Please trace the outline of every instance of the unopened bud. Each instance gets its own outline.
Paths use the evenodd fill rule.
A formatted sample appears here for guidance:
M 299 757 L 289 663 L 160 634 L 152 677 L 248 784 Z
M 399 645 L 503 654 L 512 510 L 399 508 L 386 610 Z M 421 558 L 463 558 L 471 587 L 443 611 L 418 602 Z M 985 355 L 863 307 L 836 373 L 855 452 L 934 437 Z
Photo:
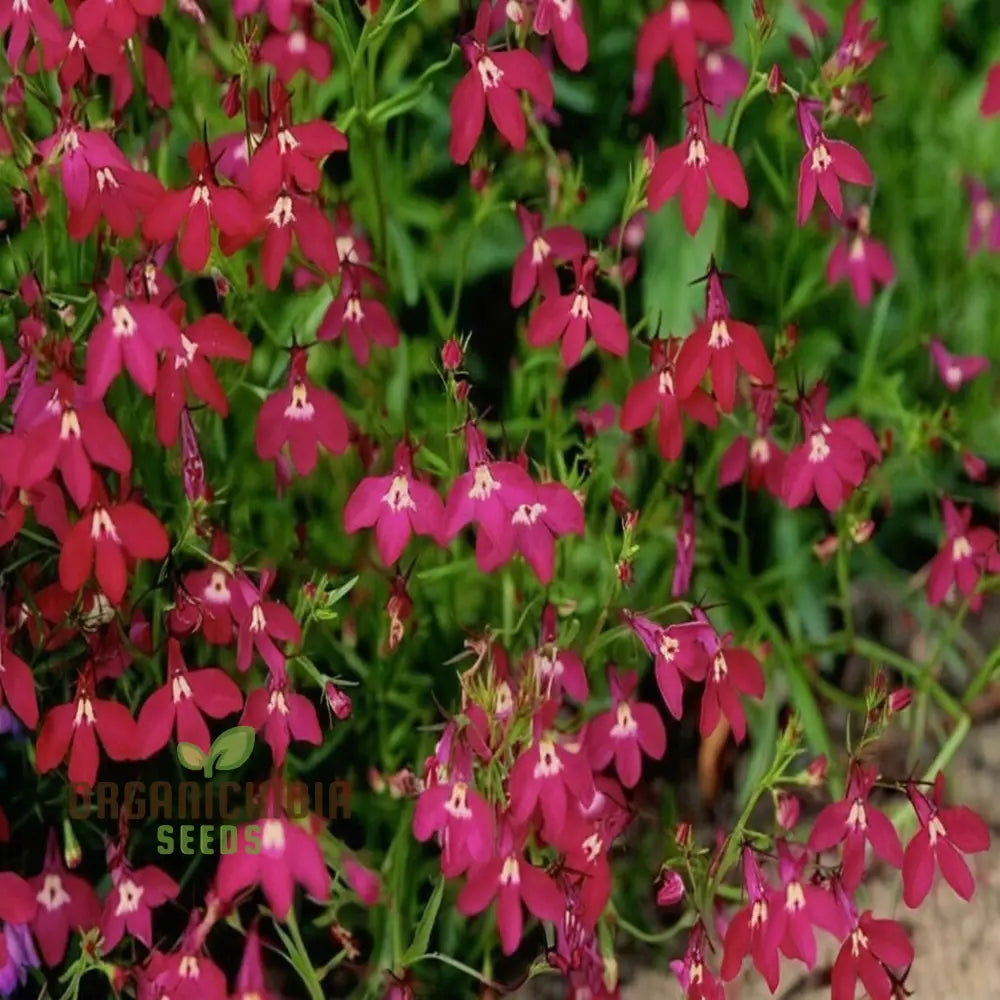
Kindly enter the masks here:
M 234 118 L 241 111 L 242 101 L 241 82 L 239 76 L 233 76 L 227 86 L 222 102 L 222 107 L 225 113 L 228 118 Z
M 775 811 L 777 824 L 784 830 L 790 831 L 797 825 L 800 815 L 800 802 L 795 795 L 785 792 L 778 792 L 775 801 Z
M 889 697 L 888 702 L 889 712 L 896 713 L 904 710 L 912 703 L 912 691 L 908 688 L 901 688 L 892 692 Z
M 610 492 L 610 500 L 613 508 L 618 516 L 624 518 L 631 512 L 631 506 L 630 502 L 622 490 L 615 485 Z
M 821 563 L 827 563 L 832 556 L 836 553 L 839 543 L 839 537 L 835 534 L 830 534 L 818 542 L 813 545 L 813 552 Z
M 677 845 L 682 848 L 686 848 L 690 846 L 693 840 L 693 836 L 691 824 L 685 820 L 677 824 L 674 838 Z
M 828 766 L 828 761 L 826 755 L 820 755 L 811 762 L 807 769 L 806 776 L 807 782 L 810 786 L 817 787 L 821 786 L 826 778 Z
M 983 459 L 968 452 L 962 453 L 962 462 L 965 473 L 969 479 L 975 482 L 982 482 L 986 477 L 988 469 L 987 464 Z
M 469 383 L 464 380 L 456 380 L 454 391 L 454 395 L 457 402 L 463 403 L 467 400 L 469 393 Z
M 508 0 L 505 10 L 507 19 L 514 25 L 519 26 L 524 22 L 525 16 L 524 6 L 517 0 Z
M 656 901 L 659 906 L 674 906 L 683 900 L 685 893 L 685 886 L 682 878 L 674 869 L 666 868 L 661 872 L 661 880 L 657 892 Z
M 768 75 L 767 82 L 767 89 L 769 93 L 775 96 L 779 94 L 782 88 L 783 80 L 782 74 L 779 66 L 776 62 L 772 67 Z
M 875 522 L 871 519 L 857 521 L 852 521 L 850 525 L 850 531 L 851 537 L 855 544 L 864 544 L 872 537 L 875 527 Z
M 440 355 L 442 364 L 447 371 L 452 372 L 458 369 L 461 365 L 463 361 L 463 354 L 460 344 L 453 338 L 449 338 L 443 346 Z
M 82 850 L 68 817 L 63 819 L 63 835 L 64 851 L 63 856 L 66 867 L 71 870 L 79 866 L 82 859 Z
M 329 705 L 334 714 L 339 720 L 344 721 L 350 717 L 352 710 L 352 705 L 351 700 L 347 694 L 337 687 L 333 681 L 328 681 L 325 688 L 326 697 Z

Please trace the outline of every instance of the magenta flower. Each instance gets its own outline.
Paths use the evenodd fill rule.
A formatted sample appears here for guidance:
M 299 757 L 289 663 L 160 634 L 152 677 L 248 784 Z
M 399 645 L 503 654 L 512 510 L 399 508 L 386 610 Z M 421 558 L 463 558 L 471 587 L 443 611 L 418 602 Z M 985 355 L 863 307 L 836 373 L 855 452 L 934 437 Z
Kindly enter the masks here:
M 966 186 L 971 204 L 971 215 L 967 246 L 967 256 L 971 257 L 984 246 L 992 253 L 1000 252 L 1000 213 L 997 205 L 987 188 L 980 182 L 968 179 Z
M 148 996 L 166 998 L 173 1000 L 229 1000 L 225 974 L 205 953 L 203 944 L 199 944 L 198 911 L 194 910 L 191 914 L 188 928 L 178 949 L 168 954 L 155 949 L 151 953 L 139 976 L 137 995 L 142 998 L 144 985 L 149 991 Z
M 662 9 L 647 17 L 640 30 L 636 58 L 637 68 L 650 73 L 661 60 L 670 54 L 674 60 L 680 80 L 691 90 L 697 90 L 698 47 L 700 43 L 713 47 L 728 46 L 733 40 L 732 28 L 724 9 L 712 0 L 669 0 Z
M 522 855 L 524 836 L 516 837 L 507 828 L 501 836 L 501 849 L 495 857 L 471 870 L 457 898 L 456 907 L 462 915 L 472 916 L 484 910 L 493 900 L 497 898 L 497 919 L 503 952 L 509 956 L 518 948 L 523 929 L 522 903 L 537 918 L 554 922 L 561 922 L 564 909 L 564 897 L 550 876 L 544 871 L 529 864 Z
M 589 687 L 584 665 L 579 655 L 571 650 L 558 648 L 557 643 L 556 611 L 553 605 L 546 604 L 542 612 L 540 646 L 528 654 L 532 671 L 542 697 L 546 700 L 559 698 L 564 692 L 580 703 L 586 702 L 589 696 Z
M 743 169 L 735 152 L 722 144 L 711 140 L 703 101 L 699 101 L 689 112 L 686 134 L 683 142 L 660 151 L 649 178 L 648 199 L 650 211 L 657 211 L 668 200 L 679 194 L 682 219 L 689 234 L 696 234 L 704 217 L 708 201 L 709 180 L 719 196 L 743 209 L 749 202 L 749 193 Z
M 527 340 L 532 346 L 543 347 L 562 339 L 562 357 L 565 365 L 570 368 L 579 361 L 589 332 L 599 347 L 613 355 L 623 357 L 627 354 L 630 338 L 628 328 L 616 308 L 595 298 L 594 275 L 597 265 L 592 256 L 574 260 L 575 291 L 567 295 L 557 295 L 544 299 L 530 317 L 527 330 Z
M 650 654 L 654 656 L 654 668 L 658 687 L 668 710 L 675 719 L 680 719 L 683 711 L 683 688 L 682 675 L 695 682 L 704 680 L 708 669 L 709 659 L 705 643 L 713 633 L 710 625 L 698 620 L 681 624 L 663 627 L 648 619 L 626 610 L 623 617 Z
M 347 137 L 329 122 L 319 120 L 291 126 L 283 119 L 288 109 L 284 108 L 276 119 L 269 136 L 256 149 L 250 162 L 247 193 L 253 202 L 262 203 L 273 199 L 285 189 L 311 193 L 318 190 L 322 177 L 320 165 L 328 155 L 348 150 Z
M 568 261 L 584 257 L 587 252 L 585 239 L 579 231 L 569 226 L 558 226 L 543 228 L 543 216 L 539 213 L 532 213 L 518 203 L 516 207 L 518 219 L 526 244 L 515 260 L 512 276 L 511 303 L 516 309 L 529 300 L 536 289 L 540 289 L 546 299 L 559 296 L 560 288 L 555 262 L 559 260 Z
M 313 38 L 304 31 L 298 28 L 289 32 L 279 31 L 269 33 L 260 46 L 260 61 L 272 65 L 275 69 L 277 77 L 283 84 L 288 84 L 299 71 L 304 71 L 318 81 L 323 82 L 330 76 L 333 67 L 332 48 L 326 43 Z
M 136 32 L 139 17 L 155 17 L 160 13 L 164 0 L 84 0 L 75 11 L 73 23 L 76 33 L 87 42 L 97 41 L 108 32 L 121 42 L 128 39 Z
M 199 626 L 207 642 L 216 645 L 229 645 L 233 636 L 232 597 L 233 577 L 221 566 L 209 566 L 204 569 L 193 571 L 184 577 L 181 599 L 186 599 L 195 605 L 194 610 L 197 617 L 195 627 Z M 221 546 L 214 538 L 212 555 L 218 559 L 224 559 L 228 554 L 228 545 Z
M 16 67 L 28 43 L 32 31 L 47 51 L 54 52 L 62 48 L 63 42 L 63 28 L 59 16 L 53 9 L 48 0 L 35 0 L 29 3 L 15 3 L 11 0 L 0 5 L 0 39 L 10 30 L 7 45 L 6 56 L 8 65 L 12 68 Z M 16 923 L 21 921 L 11 920 Z
M 140 737 L 140 749 L 137 755 L 141 758 L 149 757 L 165 746 L 175 728 L 177 741 L 191 743 L 208 752 L 212 740 L 202 713 L 218 720 L 241 709 L 243 701 L 239 688 L 222 669 L 210 667 L 189 671 L 184 662 L 179 642 L 173 637 L 168 639 L 166 683 L 149 696 L 140 711 L 137 721 Z
M 95 477 L 95 485 L 90 504 L 83 510 L 80 519 L 69 529 L 60 552 L 58 566 L 60 583 L 67 592 L 76 593 L 90 577 L 93 572 L 101 589 L 112 604 L 120 604 L 126 592 L 128 577 L 126 558 L 160 560 L 166 557 L 170 548 L 169 539 L 161 523 L 150 511 L 132 500 L 111 505 Z
M 399 343 L 399 330 L 385 306 L 376 299 L 363 297 L 363 283 L 371 278 L 361 266 L 349 265 L 344 268 L 343 277 L 338 296 L 331 302 L 317 331 L 317 338 L 321 340 L 335 340 L 344 332 L 351 350 L 357 362 L 363 366 L 368 364 L 372 344 L 388 348 L 394 348 Z
M 207 263 L 211 248 L 211 233 L 213 226 L 224 237 L 241 243 L 252 235 L 254 228 L 252 206 L 242 191 L 234 187 L 224 187 L 218 184 L 206 149 L 198 142 L 189 148 L 188 159 L 194 181 L 184 188 L 168 191 L 146 212 L 143 223 L 143 234 L 148 241 L 164 243 L 177 238 L 177 255 L 185 271 L 200 272 Z
M 437 834 L 442 847 L 442 872 L 448 877 L 454 877 L 464 872 L 471 866 L 485 863 L 493 856 L 494 846 L 493 812 L 485 800 L 468 781 L 457 778 L 427 787 L 418 799 L 413 819 L 413 835 L 422 842 Z
M 874 284 L 887 285 L 895 279 L 895 268 L 887 246 L 869 237 L 869 208 L 862 206 L 849 219 L 843 236 L 834 247 L 828 260 L 826 273 L 827 281 L 832 285 L 846 278 L 850 283 L 855 297 L 861 306 L 866 306 L 871 302 Z
M 240 966 L 237 974 L 236 987 L 232 1000 L 278 1000 L 267 987 L 262 960 L 261 945 L 256 922 L 254 922 L 247 934 Z
M 701 638 L 711 658 L 711 663 L 707 671 L 701 705 L 699 731 L 704 739 L 712 734 L 717 726 L 721 716 L 725 716 L 730 724 L 737 743 L 742 742 L 746 734 L 746 718 L 739 696 L 744 695 L 757 699 L 763 698 L 765 682 L 761 665 L 755 656 L 745 649 L 728 645 L 732 639 L 731 632 L 720 638 L 713 631 L 701 633 Z
M 94 465 L 105 466 L 125 476 L 130 470 L 132 457 L 125 439 L 100 402 L 90 400 L 82 387 L 73 382 L 65 372 L 55 371 L 51 384 L 33 384 L 23 397 L 14 426 L 23 435 L 20 439 L 20 461 L 5 465 L 5 469 L 17 469 L 11 479 L 27 489 L 43 482 L 57 468 L 69 494 L 79 508 L 85 507 L 90 498 Z
M 86 371 L 86 388 L 92 399 L 98 400 L 103 398 L 112 382 L 124 366 L 144 394 L 152 396 L 156 387 L 157 358 L 160 351 L 171 351 L 178 357 L 184 352 L 180 330 L 173 318 L 162 306 L 151 302 L 127 297 L 124 268 L 117 256 L 112 263 L 106 287 L 99 297 L 104 316 L 91 333 L 87 342 Z
M 455 480 L 447 498 L 443 541 L 451 541 L 468 523 L 476 523 L 495 545 L 507 545 L 511 516 L 520 506 L 533 504 L 537 497 L 537 487 L 522 467 L 510 461 L 493 461 L 489 456 L 483 434 L 470 422 L 465 428 L 466 446 L 469 470 Z
M 777 845 L 779 873 L 782 887 L 768 890 L 768 903 L 770 918 L 774 921 L 773 930 L 774 939 L 780 942 L 782 952 L 790 957 L 800 959 L 810 970 L 816 965 L 817 953 L 814 928 L 819 927 L 839 939 L 847 930 L 844 911 L 831 891 L 812 880 L 807 880 L 802 876 L 809 856 L 806 850 L 795 854 L 784 840 L 778 840 Z
M 608 678 L 612 702 L 612 709 L 590 720 L 586 732 L 586 745 L 591 766 L 596 770 L 604 769 L 613 759 L 618 778 L 626 788 L 633 788 L 638 784 L 641 774 L 643 753 L 655 760 L 661 759 L 666 751 L 666 732 L 660 714 L 653 705 L 634 701 L 633 696 L 638 683 L 638 675 L 633 671 L 618 671 L 609 665 Z
M 815 492 L 823 506 L 830 511 L 838 509 L 864 479 L 869 462 L 880 462 L 881 454 L 877 441 L 869 428 L 856 418 L 827 419 L 825 412 L 828 388 L 820 382 L 808 397 L 801 400 L 798 405 L 805 440 L 790 451 L 785 463 L 782 486 L 782 494 L 787 505 L 793 508 L 807 504 Z
M 39 715 L 33 674 L 29 666 L 12 651 L 10 644 L 10 637 L 2 619 L 3 603 L 0 600 L 0 706 L 6 705 L 24 724 L 30 730 L 34 731 Z
M 55 966 L 61 963 L 65 953 L 70 932 L 84 932 L 99 925 L 101 910 L 96 893 L 87 880 L 69 873 L 64 866 L 54 830 L 50 830 L 42 871 L 29 881 L 38 904 L 31 922 L 31 929 L 47 965 Z
M 385 476 L 364 478 L 353 491 L 344 509 L 345 529 L 349 535 L 374 525 L 376 529 L 376 542 L 380 557 L 386 566 L 390 566 L 400 558 L 412 533 L 438 539 L 444 522 L 444 505 L 437 493 L 429 486 L 415 478 L 412 466 L 413 449 L 406 441 L 395 447 L 392 474 Z
M 703 95 L 715 114 L 719 117 L 724 116 L 728 104 L 741 96 L 746 88 L 748 77 L 747 67 L 738 59 L 725 49 L 710 49 L 700 58 L 697 71 L 697 78 Z
M 764 877 L 751 847 L 744 847 L 742 854 L 743 880 L 748 903 L 733 916 L 726 930 L 723 943 L 723 958 L 720 970 L 722 980 L 728 982 L 737 977 L 747 956 L 751 956 L 754 966 L 766 982 L 772 994 L 776 991 L 780 977 L 779 945 L 782 937 L 783 921 L 778 915 L 781 909 L 772 910 L 771 901 L 774 890 Z
M 684 957 L 670 962 L 670 966 L 679 982 L 687 1000 L 726 1000 L 725 989 L 705 962 L 705 948 L 707 937 L 704 925 L 699 921 L 691 931 Z
M 252 885 L 259 884 L 276 918 L 283 921 L 292 905 L 295 883 L 301 884 L 312 898 L 325 901 L 329 895 L 330 878 L 318 841 L 308 831 L 271 808 L 260 823 L 239 827 L 236 852 L 222 856 L 217 870 L 216 888 L 223 900 L 233 900 L 240 891 Z M 247 849 L 252 843 L 255 853 L 249 853 Z
M 372 907 L 378 903 L 382 888 L 381 880 L 378 874 L 360 863 L 349 855 L 344 857 L 341 863 L 340 871 L 344 879 L 350 887 L 354 891 L 365 906 Z
M 650 347 L 650 362 L 654 372 L 633 385 L 629 390 L 621 411 L 620 424 L 623 430 L 633 432 L 657 419 L 657 441 L 660 453 L 665 461 L 673 461 L 681 454 L 684 439 L 683 416 L 687 416 L 711 428 L 717 427 L 718 417 L 715 403 L 705 391 L 696 385 L 686 397 L 677 393 L 676 366 L 682 343 L 676 337 L 664 340 L 654 339 Z
M 457 85 L 451 98 L 450 111 L 452 130 L 449 149 L 452 159 L 458 164 L 467 163 L 482 132 L 487 108 L 500 134 L 518 151 L 525 146 L 527 127 L 517 91 L 524 90 L 544 109 L 552 108 L 554 97 L 551 79 L 538 58 L 524 49 L 505 51 L 488 50 L 487 45 L 490 29 L 491 5 L 484 1 L 479 7 L 473 33 L 463 40 L 462 47 L 470 69 Z
M 707 277 L 706 294 L 706 318 L 682 343 L 676 364 L 676 390 L 681 399 L 690 396 L 707 372 L 711 374 L 713 391 L 723 413 L 731 412 L 735 404 L 737 372 L 740 368 L 760 383 L 769 384 L 774 381 L 774 370 L 756 330 L 752 325 L 731 319 L 728 303 L 723 290 L 721 275 L 712 261 Z
M 946 881 L 961 899 L 971 900 L 975 886 L 973 876 L 962 854 L 986 852 L 990 847 L 989 829 L 980 817 L 967 807 L 942 807 L 944 788 L 944 775 L 939 771 L 929 798 L 911 782 L 906 790 L 921 825 L 907 846 L 903 858 L 903 898 L 908 907 L 917 908 L 929 894 L 937 866 Z
M 584 749 L 579 742 L 562 741 L 551 729 L 558 706 L 557 702 L 551 701 L 537 711 L 533 723 L 533 741 L 520 755 L 512 767 L 509 779 L 510 815 L 516 823 L 526 823 L 538 806 L 541 810 L 547 837 L 557 836 L 565 823 L 569 804 L 573 799 L 585 806 L 594 798 L 594 780 Z
M 538 0 L 532 29 L 538 34 L 543 36 L 551 33 L 558 56 L 568 69 L 577 72 L 584 68 L 588 60 L 589 53 L 587 36 L 583 25 L 581 8 L 578 0 Z
M 284 760 L 292 738 L 318 746 L 322 743 L 322 735 L 315 706 L 308 698 L 293 691 L 286 676 L 278 678 L 271 674 L 266 688 L 257 687 L 250 691 L 240 721 L 240 725 L 249 726 L 262 733 L 271 750 L 275 765 L 280 766 Z
M 277 194 L 269 196 L 267 202 L 258 206 L 261 226 L 265 236 L 260 250 L 261 270 L 265 285 L 272 290 L 277 289 L 286 260 L 291 252 L 293 234 L 303 257 L 326 274 L 336 273 L 338 265 L 333 227 L 313 196 L 308 196 L 283 188 Z
M 814 116 L 816 102 L 799 100 L 797 104 L 799 123 L 806 151 L 800 165 L 797 224 L 803 225 L 812 211 L 817 191 L 821 193 L 834 216 L 839 220 L 843 214 L 843 202 L 840 181 L 866 186 L 873 184 L 873 175 L 862 155 L 852 146 L 844 141 L 827 139 Z
M 32 920 L 36 912 L 37 902 L 31 887 L 22 877 L 13 872 L 0 871 L 0 919 L 10 925 L 25 924 Z M 4 935 L 0 933 L 0 968 L 7 964 L 8 950 Z
M 266 599 L 275 575 L 269 571 L 261 572 L 258 590 L 245 573 L 239 570 L 234 578 L 235 586 L 232 593 L 232 612 L 238 626 L 237 645 L 237 667 L 244 673 L 249 667 L 255 649 L 269 668 L 272 678 L 278 680 L 284 676 L 285 658 L 275 644 L 275 640 L 296 644 L 301 641 L 301 628 L 285 604 Z
M 551 482 L 535 485 L 535 495 L 531 502 L 520 504 L 510 512 L 508 523 L 498 540 L 485 531 L 478 532 L 476 543 L 476 561 L 481 572 L 489 573 L 508 562 L 519 551 L 541 582 L 546 585 L 551 582 L 554 571 L 556 538 L 568 534 L 584 535 L 585 522 L 583 508 L 576 496 L 564 484 Z
M 126 863 L 115 867 L 111 872 L 113 887 L 104 901 L 100 922 L 100 928 L 104 948 L 108 951 L 114 948 L 127 932 L 149 948 L 152 941 L 152 911 L 177 896 L 180 890 L 178 884 L 159 868 L 152 864 L 133 871 Z
M 299 475 L 308 476 L 316 466 L 319 445 L 323 445 L 331 454 L 339 455 L 345 451 L 349 442 L 349 429 L 340 403 L 335 395 L 312 384 L 306 376 L 307 352 L 295 347 L 292 353 L 287 387 L 274 393 L 264 402 L 258 417 L 255 435 L 256 450 L 259 457 L 266 460 L 275 458 L 284 445 L 288 444 L 292 462 Z
M 963 386 L 989 369 L 990 363 L 988 357 L 976 355 L 959 356 L 950 353 L 939 339 L 933 338 L 930 344 L 930 354 L 944 384 L 951 392 L 957 392 Z
M 870 36 L 877 24 L 877 19 L 873 18 L 862 22 L 860 16 L 865 0 L 852 0 L 845 13 L 841 36 L 831 61 L 835 69 L 835 73 L 841 73 L 848 69 L 858 73 L 870 65 L 886 43 L 871 41 Z
M 818 853 L 842 843 L 842 863 L 841 880 L 845 888 L 852 893 L 860 884 L 864 867 L 866 841 L 880 858 L 897 869 L 903 866 L 903 853 L 899 837 L 891 821 L 881 812 L 869 804 L 868 797 L 878 775 L 875 768 L 853 764 L 851 770 L 844 799 L 826 806 L 815 821 L 808 842 L 809 850 Z
M 874 918 L 870 910 L 862 913 L 841 948 L 834 963 L 831 975 L 831 1000 L 854 1000 L 859 977 L 871 1000 L 890 1000 L 898 994 L 886 971 L 885 965 L 901 971 L 913 962 L 914 951 L 903 927 L 896 921 Z
M 69 755 L 69 779 L 71 783 L 92 786 L 95 782 L 99 761 L 98 737 L 109 759 L 120 761 L 135 759 L 139 740 L 136 725 L 127 707 L 114 701 L 94 697 L 93 667 L 88 663 L 78 680 L 73 701 L 51 708 L 43 720 L 36 746 L 36 765 L 41 774 L 53 769 Z
M 954 588 L 974 605 L 981 604 L 982 597 L 974 593 L 982 574 L 1000 571 L 1000 556 L 997 549 L 997 533 L 983 526 L 971 527 L 972 510 L 971 505 L 958 509 L 950 499 L 944 498 L 942 506 L 946 535 L 944 547 L 931 561 L 927 584 L 927 600 L 933 606 L 939 605 Z
M 784 467 L 786 457 L 784 452 L 769 436 L 778 395 L 774 387 L 751 386 L 751 397 L 756 415 L 756 433 L 752 440 L 746 436 L 741 436 L 736 439 L 720 460 L 719 473 L 719 486 L 731 485 L 745 478 L 749 489 L 755 491 L 765 487 L 776 498 L 781 498 Z
M 179 349 L 167 348 L 157 375 L 155 392 L 156 435 L 166 448 L 176 443 L 183 408 L 187 401 L 187 389 L 224 418 L 228 412 L 228 400 L 209 362 L 210 358 L 226 358 L 246 365 L 253 349 L 245 336 L 217 313 L 200 317 L 180 334 Z

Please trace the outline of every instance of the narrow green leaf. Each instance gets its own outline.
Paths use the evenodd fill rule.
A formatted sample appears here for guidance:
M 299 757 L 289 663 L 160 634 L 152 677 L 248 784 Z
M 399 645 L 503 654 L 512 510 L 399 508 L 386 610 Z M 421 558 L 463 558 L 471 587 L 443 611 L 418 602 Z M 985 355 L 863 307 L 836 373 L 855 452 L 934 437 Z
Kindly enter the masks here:
M 443 897 L 445 881 L 442 876 L 438 881 L 418 924 L 413 940 L 404 953 L 401 962 L 404 967 L 411 965 L 426 954 L 431 934 Z

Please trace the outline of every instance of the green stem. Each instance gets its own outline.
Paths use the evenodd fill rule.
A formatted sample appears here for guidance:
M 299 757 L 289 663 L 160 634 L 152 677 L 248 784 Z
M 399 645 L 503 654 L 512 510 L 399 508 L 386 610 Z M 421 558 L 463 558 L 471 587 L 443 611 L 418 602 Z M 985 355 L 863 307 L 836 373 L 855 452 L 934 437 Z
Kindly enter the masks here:
M 295 946 L 296 955 L 290 957 L 294 966 L 307 989 L 312 1000 L 325 1000 L 323 989 L 309 958 L 298 925 L 294 908 L 290 908 L 286 919 L 286 923 L 290 937 Z

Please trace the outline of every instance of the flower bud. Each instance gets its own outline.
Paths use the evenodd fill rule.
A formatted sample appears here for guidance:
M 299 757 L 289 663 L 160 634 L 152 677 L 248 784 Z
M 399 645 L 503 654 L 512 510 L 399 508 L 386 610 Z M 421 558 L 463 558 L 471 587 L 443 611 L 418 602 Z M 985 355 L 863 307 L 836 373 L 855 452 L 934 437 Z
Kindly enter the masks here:
M 823 565 L 836 553 L 839 543 L 839 537 L 835 534 L 830 534 L 813 545 L 813 552 Z
M 855 544 L 864 544 L 872 537 L 875 527 L 875 522 L 871 519 L 850 522 L 850 535 Z
M 624 518 L 631 512 L 631 506 L 630 502 L 622 490 L 615 485 L 610 492 L 610 500 L 613 508 L 618 516 Z
M 350 717 L 352 710 L 352 705 L 351 700 L 347 694 L 337 687 L 333 681 L 328 681 L 325 690 L 327 700 L 330 707 L 334 714 L 339 720 L 344 721 Z
M 344 950 L 347 961 L 353 961 L 360 956 L 360 951 L 354 938 L 349 930 L 338 922 L 335 922 L 330 925 L 330 930 L 331 938 Z
M 683 880 L 677 872 L 669 868 L 665 868 L 661 873 L 661 879 L 656 898 L 657 904 L 661 906 L 674 906 L 683 900 L 685 893 L 685 888 Z
M 452 372 L 458 369 L 461 365 L 463 361 L 463 354 L 460 344 L 453 338 L 449 338 L 443 346 L 440 355 L 442 364 L 447 371 Z
M 456 402 L 463 403 L 467 400 L 469 392 L 469 383 L 464 380 L 456 380 L 454 392 Z
M 987 463 L 981 458 L 969 452 L 962 453 L 962 463 L 965 473 L 969 479 L 975 482 L 981 482 L 985 480 L 988 470 Z
M 626 589 L 630 587 L 634 581 L 634 565 L 631 560 L 623 559 L 616 564 L 616 572 L 618 580 L 622 587 Z
M 779 66 L 776 62 L 772 67 L 768 75 L 767 82 L 767 89 L 770 94 L 775 96 L 779 94 L 782 88 L 783 80 L 782 74 Z
M 516 26 L 520 26 L 524 21 L 525 17 L 525 13 L 523 5 L 517 0 L 508 0 L 505 10 L 507 19 Z
M 800 802 L 795 795 L 785 792 L 779 792 L 775 799 L 776 821 L 783 830 L 790 831 L 797 825 L 800 815 Z
M 63 856 L 66 867 L 71 870 L 75 869 L 80 863 L 82 859 L 82 850 L 68 817 L 63 819 L 63 837 L 64 847 Z
M 677 845 L 682 848 L 688 848 L 693 843 L 693 834 L 691 824 L 685 820 L 677 824 L 674 838 Z
M 239 76 L 233 76 L 230 80 L 225 91 L 222 102 L 222 109 L 228 118 L 234 118 L 240 112 L 242 103 L 241 81 Z
M 888 700 L 888 708 L 891 713 L 897 713 L 906 709 L 912 703 L 912 691 L 908 688 L 900 688 L 891 693 Z
M 807 781 L 810 786 L 814 787 L 818 787 L 822 785 L 826 778 L 828 766 L 828 761 L 826 755 L 820 755 L 811 762 L 807 769 Z

